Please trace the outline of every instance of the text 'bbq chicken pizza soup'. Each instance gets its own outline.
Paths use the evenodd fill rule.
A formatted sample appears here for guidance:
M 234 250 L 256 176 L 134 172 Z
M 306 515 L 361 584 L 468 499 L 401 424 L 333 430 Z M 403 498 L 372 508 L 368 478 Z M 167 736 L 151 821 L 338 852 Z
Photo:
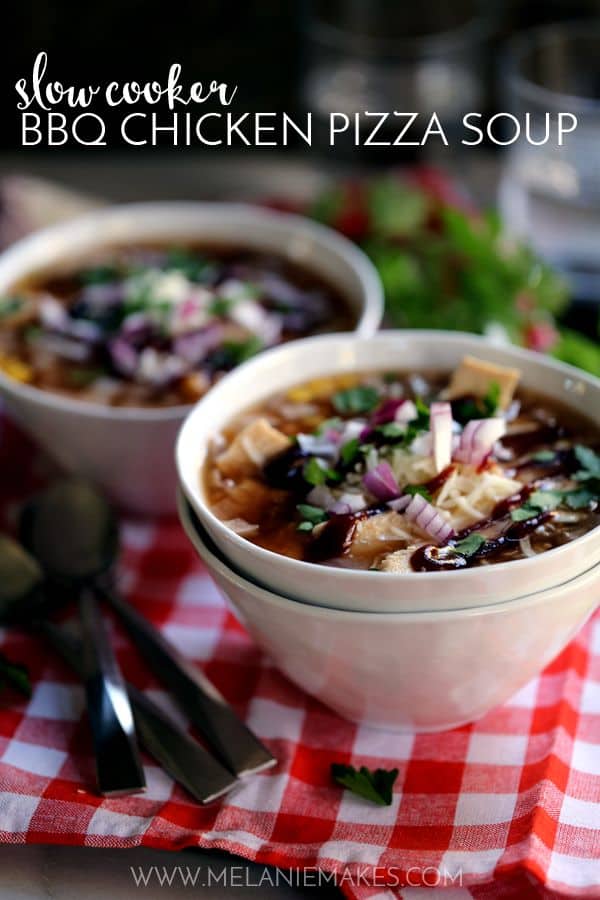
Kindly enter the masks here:
M 280 393 L 234 419 L 212 443 L 202 474 L 211 511 L 229 528 L 260 547 L 298 560 L 391 573 L 450 571 L 533 556 L 576 539 L 600 524 L 600 433 L 587 419 L 542 396 L 519 387 L 520 371 L 467 356 L 450 376 L 434 372 L 370 372 L 319 378 Z

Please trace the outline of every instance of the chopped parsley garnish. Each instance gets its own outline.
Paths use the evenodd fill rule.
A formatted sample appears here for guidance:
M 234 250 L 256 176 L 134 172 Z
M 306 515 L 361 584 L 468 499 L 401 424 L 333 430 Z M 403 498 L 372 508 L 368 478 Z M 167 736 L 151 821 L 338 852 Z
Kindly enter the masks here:
M 391 422 L 377 427 L 376 431 L 382 434 L 386 438 L 394 440 L 403 438 L 405 436 L 407 429 L 406 425 L 394 422 Z
M 598 500 L 600 492 L 598 490 L 593 491 L 585 487 L 571 491 L 565 493 L 565 501 L 568 507 L 574 510 L 586 508 L 594 501 Z
M 555 461 L 554 460 L 556 457 L 556 452 L 549 450 L 540 450 L 534 454 L 531 458 L 532 461 L 542 463 Z
M 516 522 L 523 521 L 539 515 L 543 512 L 555 509 L 564 501 L 565 496 L 565 492 L 552 490 L 539 490 L 533 492 L 525 503 L 521 506 L 511 511 L 511 519 Z
M 339 473 L 323 464 L 315 457 L 312 457 L 304 464 L 303 471 L 303 476 L 305 481 L 314 486 L 318 486 L 324 484 L 328 481 L 332 481 L 337 482 L 342 480 L 342 476 Z
M 574 449 L 574 453 L 577 460 L 581 464 L 581 469 L 575 473 L 574 478 L 579 481 L 600 480 L 600 456 L 591 449 L 577 444 Z
M 578 445 L 574 449 L 574 454 L 581 467 L 572 477 L 582 485 L 572 490 L 535 490 L 524 504 L 511 512 L 511 518 L 515 521 L 523 521 L 537 515 L 541 512 L 554 509 L 561 505 L 565 505 L 569 508 L 574 510 L 587 508 L 591 503 L 600 501 L 600 456 L 590 448 Z
M 351 466 L 357 461 L 361 454 L 360 443 L 358 438 L 354 438 L 344 444 L 340 451 L 340 457 L 341 461 L 344 466 Z
M 407 494 L 411 496 L 419 495 L 423 497 L 426 501 L 431 502 L 434 500 L 431 494 L 424 485 L 412 484 L 404 486 L 403 493 Z
M 8 296 L 6 297 L 0 297 L 0 318 L 15 314 L 21 307 L 23 302 L 20 298 Z
M 378 768 L 373 771 L 364 766 L 358 770 L 349 765 L 334 763 L 330 766 L 333 780 L 353 793 L 381 806 L 389 806 L 392 802 L 392 790 L 399 772 L 397 768 L 390 770 Z
M 497 413 L 501 391 L 499 383 L 495 382 L 490 382 L 485 395 L 481 397 L 467 397 L 458 400 L 452 403 L 453 413 L 453 417 L 463 425 L 472 419 L 487 418 L 493 416 Z
M 451 549 L 457 553 L 468 558 L 476 554 L 486 542 L 485 537 L 477 532 L 473 532 L 452 545 Z
M 261 351 L 263 346 L 259 338 L 254 336 L 245 341 L 239 342 L 224 342 L 222 349 L 224 354 L 230 366 L 234 367 L 246 361 Z
M 339 391 L 334 394 L 332 399 L 333 405 L 338 412 L 343 415 L 351 415 L 369 412 L 373 410 L 377 405 L 379 401 L 379 393 L 374 387 L 361 385 Z
M 209 305 L 208 310 L 210 315 L 220 317 L 224 317 L 228 316 L 233 305 L 233 301 L 229 298 L 223 297 L 216 297 Z
M 0 690 L 7 685 L 11 686 L 28 698 L 31 696 L 31 686 L 27 670 L 24 666 L 10 661 L 6 656 L 0 652 Z
M 302 532 L 312 532 L 313 528 L 314 528 L 314 524 L 307 520 L 299 523 L 297 527 L 297 531 Z
M 176 270 L 180 272 L 191 281 L 196 282 L 204 280 L 205 275 L 209 264 L 201 257 L 183 248 L 174 248 L 168 254 L 164 266 L 165 270 Z
M 93 285 L 108 284 L 118 280 L 120 277 L 120 273 L 118 267 L 105 265 L 84 270 L 79 276 L 84 285 Z
M 302 519 L 302 522 L 300 523 L 299 530 L 309 530 L 306 526 L 311 524 L 311 531 L 314 526 L 327 520 L 328 516 L 324 510 L 318 507 L 308 504 L 298 504 L 296 508 Z

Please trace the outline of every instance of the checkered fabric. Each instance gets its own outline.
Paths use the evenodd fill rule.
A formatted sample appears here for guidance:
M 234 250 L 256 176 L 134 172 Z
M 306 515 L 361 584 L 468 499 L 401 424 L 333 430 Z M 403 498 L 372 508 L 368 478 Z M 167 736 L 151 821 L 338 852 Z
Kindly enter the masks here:
M 220 848 L 253 860 L 285 868 L 314 867 L 334 873 L 345 895 L 362 900 L 415 900 L 431 888 L 447 900 L 573 896 L 600 897 L 600 617 L 594 618 L 546 670 L 502 707 L 475 724 L 439 735 L 389 734 L 346 722 L 292 685 L 261 655 L 212 584 L 176 522 L 123 522 L 122 587 L 129 599 L 203 670 L 278 757 L 278 767 L 241 782 L 222 802 L 202 809 L 150 761 L 146 759 L 147 791 L 144 796 L 106 800 L 94 795 L 93 764 L 80 684 L 38 638 L 19 631 L 2 631 L 0 645 L 9 656 L 28 663 L 35 688 L 30 702 L 6 691 L 0 699 L 0 841 L 15 843 L 57 843 L 99 847 Z M 16 502 L 44 477 L 42 462 L 5 421 L 0 444 L 0 467 L 5 518 L 10 525 Z M 346 792 L 330 781 L 331 762 L 400 769 L 391 807 L 377 807 Z M 115 641 L 125 676 L 166 706 L 170 700 L 114 625 Z

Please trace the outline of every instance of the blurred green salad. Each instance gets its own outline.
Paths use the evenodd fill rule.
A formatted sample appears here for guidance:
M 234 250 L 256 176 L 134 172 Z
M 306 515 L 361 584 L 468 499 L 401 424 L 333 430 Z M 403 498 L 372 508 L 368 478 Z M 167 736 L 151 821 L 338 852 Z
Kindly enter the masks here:
M 384 285 L 389 326 L 462 330 L 499 337 L 541 351 L 600 375 L 600 341 L 560 326 L 557 318 L 569 303 L 566 285 L 556 272 L 537 257 L 530 248 L 507 237 L 496 215 L 479 215 L 435 172 L 425 169 L 414 174 L 409 181 L 392 175 L 333 186 L 320 194 L 307 212 L 318 220 L 332 226 L 359 244 L 374 261 Z

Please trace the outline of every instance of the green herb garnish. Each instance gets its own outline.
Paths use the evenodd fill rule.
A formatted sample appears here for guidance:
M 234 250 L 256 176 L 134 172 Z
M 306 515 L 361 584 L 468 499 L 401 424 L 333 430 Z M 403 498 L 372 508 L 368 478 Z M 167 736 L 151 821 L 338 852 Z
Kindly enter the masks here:
M 451 549 L 457 553 L 468 558 L 476 554 L 486 542 L 486 538 L 475 531 L 464 538 L 451 545 Z
M 217 353 L 221 352 L 224 363 L 223 368 L 232 368 L 237 366 L 251 358 L 263 349 L 262 343 L 258 337 L 254 336 L 245 341 L 239 342 L 225 342 Z
M 312 522 L 308 521 L 301 521 L 298 525 L 296 530 L 300 532 L 312 532 L 314 526 Z
M 344 444 L 340 451 L 340 457 L 341 461 L 344 466 L 350 466 L 354 464 L 361 455 L 359 438 L 354 438 Z
M 23 302 L 20 298 L 8 296 L 6 297 L 0 297 L 0 318 L 6 317 L 19 311 L 23 304 Z
M 419 495 L 429 502 L 432 502 L 433 498 L 431 494 L 424 485 L 413 484 L 409 484 L 403 488 L 403 493 L 407 494 L 411 496 Z
M 332 481 L 337 482 L 341 480 L 342 476 L 334 470 L 321 463 L 316 457 L 312 457 L 304 464 L 303 471 L 303 477 L 305 481 L 314 486 L 318 486 L 324 484 L 328 481 Z
M 581 468 L 574 476 L 576 480 L 581 481 L 600 479 L 600 456 L 591 449 L 577 444 L 574 449 L 574 453 L 577 460 L 580 464 Z
M 358 770 L 349 765 L 334 763 L 330 766 L 333 780 L 353 793 L 381 806 L 389 806 L 392 802 L 392 789 L 398 775 L 399 769 L 386 770 L 379 768 L 373 771 L 363 766 Z
M 308 504 L 298 504 L 296 508 L 303 520 L 304 520 L 313 525 L 319 524 L 327 520 L 328 516 L 324 509 Z
M 498 409 L 499 400 L 501 391 L 500 386 L 497 382 L 490 382 L 485 395 L 481 397 L 468 397 L 453 404 L 453 415 L 461 424 L 465 424 L 473 419 L 483 418 L 487 418 L 495 415 Z
M 566 505 L 570 508 L 574 510 L 586 508 L 593 502 L 598 499 L 599 492 L 590 490 L 586 487 L 581 487 L 583 488 L 567 492 L 566 491 L 565 498 Z
M 407 429 L 406 425 L 394 422 L 391 422 L 377 427 L 376 431 L 382 434 L 386 438 L 393 440 L 401 439 L 405 436 Z
M 333 405 L 338 412 L 344 415 L 351 415 L 369 412 L 375 408 L 379 401 L 379 393 L 374 387 L 360 385 L 339 391 L 334 394 L 332 400 Z
M 10 661 L 5 655 L 0 652 L 0 689 L 6 685 L 11 686 L 28 698 L 31 696 L 31 686 L 27 670 L 25 666 Z
M 516 522 L 523 521 L 534 517 L 545 511 L 553 510 L 563 502 L 565 498 L 565 492 L 553 490 L 539 490 L 533 492 L 525 503 L 521 506 L 511 511 L 511 519 Z
M 233 302 L 230 298 L 222 297 L 216 297 L 209 305 L 208 310 L 211 315 L 218 317 L 224 317 L 228 316 L 232 308 Z
M 80 279 L 84 285 L 96 285 L 112 283 L 118 280 L 120 276 L 119 270 L 116 266 L 105 265 L 91 268 L 85 270 L 80 273 Z
M 556 452 L 549 450 L 541 450 L 532 455 L 531 460 L 535 462 L 544 463 L 553 461 L 556 457 Z
M 167 270 L 176 270 L 180 272 L 191 281 L 197 282 L 203 280 L 210 265 L 207 261 L 200 256 L 188 250 L 181 248 L 174 248 L 169 251 L 163 267 Z

